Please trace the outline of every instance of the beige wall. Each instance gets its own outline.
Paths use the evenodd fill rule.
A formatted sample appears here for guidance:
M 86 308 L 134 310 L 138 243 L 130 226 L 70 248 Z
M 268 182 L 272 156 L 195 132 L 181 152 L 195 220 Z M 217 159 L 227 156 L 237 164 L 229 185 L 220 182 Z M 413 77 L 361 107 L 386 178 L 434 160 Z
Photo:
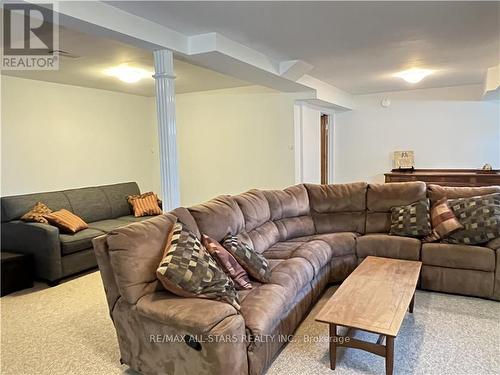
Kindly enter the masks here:
M 1 183 L 2 195 L 29 193 L 134 180 L 138 182 L 142 191 L 160 191 L 158 148 L 155 106 L 154 98 L 150 98 L 113 92 L 2 76 L 2 160 Z M 178 145 L 181 187 L 181 201 L 184 206 L 199 203 L 221 194 L 234 194 L 253 188 L 282 188 L 294 183 L 294 144 L 293 113 L 294 96 L 258 87 L 247 87 L 177 95 L 177 113 Z
M 241 88 L 210 91 L 177 95 L 177 123 L 181 186 L 181 200 L 183 205 L 189 205 L 201 202 L 221 194 L 236 194 L 252 188 L 281 188 L 294 184 L 294 122 L 293 114 L 294 96 L 254 86 Z
M 465 86 L 392 92 L 356 96 L 356 109 L 352 111 L 336 114 L 334 125 L 334 181 L 339 183 L 358 181 L 381 182 L 385 179 L 383 174 L 392 169 L 392 152 L 398 150 L 414 150 L 416 168 L 479 168 L 487 162 L 495 168 L 500 168 L 500 101 L 482 101 L 482 85 L 470 85 Z M 383 98 L 388 98 L 392 103 L 387 109 L 380 105 Z
M 7 195 L 46 191 L 127 181 L 138 181 L 141 190 L 159 190 L 159 166 L 156 122 L 154 102 L 151 98 L 100 90 L 1 76 L 1 133 L 2 137 L 1 166 L 1 194 Z

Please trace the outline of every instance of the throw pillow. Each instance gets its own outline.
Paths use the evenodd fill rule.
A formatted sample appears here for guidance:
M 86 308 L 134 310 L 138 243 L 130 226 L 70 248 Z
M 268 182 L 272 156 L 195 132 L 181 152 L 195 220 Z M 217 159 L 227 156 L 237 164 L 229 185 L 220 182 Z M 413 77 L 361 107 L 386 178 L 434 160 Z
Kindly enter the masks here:
M 75 233 L 81 230 L 88 228 L 88 226 L 86 222 L 78 216 L 65 209 L 62 209 L 58 211 L 43 215 L 45 219 L 47 219 L 49 223 L 57 227 L 63 231 L 71 233 Z
M 142 193 L 143 194 L 138 194 L 127 196 L 127 202 L 131 205 L 132 205 L 131 201 L 138 198 L 143 198 L 147 196 L 152 195 L 156 197 L 158 204 L 159 207 L 162 208 L 162 202 L 161 200 L 156 193 L 155 193 L 151 191 L 150 192 Z
M 423 239 L 424 242 L 432 242 L 440 240 L 457 231 L 464 228 L 462 224 L 458 221 L 453 211 L 448 205 L 446 198 L 442 198 L 433 205 L 431 209 L 431 220 L 433 229 L 430 235 Z
M 494 239 L 500 237 L 500 192 L 493 194 L 464 198 L 452 199 L 448 200 L 448 204 L 464 228 L 450 235 L 445 241 L 449 243 L 461 243 L 471 245 L 485 244 Z
M 206 235 L 202 235 L 202 244 L 207 249 L 210 254 L 224 271 L 233 281 L 237 289 L 252 289 L 252 286 L 249 280 L 247 273 L 237 261 L 228 251 L 215 240 Z
M 134 212 L 134 216 L 137 217 L 156 215 L 162 214 L 162 210 L 159 205 L 159 200 L 156 194 L 152 192 L 148 192 L 140 195 L 130 196 L 127 199 L 132 206 Z
M 224 301 L 232 305 L 239 310 L 240 308 L 238 296 L 232 281 L 217 264 L 200 242 L 194 233 L 188 230 L 181 222 L 177 221 L 174 225 L 168 236 L 167 244 L 161 261 L 156 272 L 157 277 L 165 288 L 175 294 L 184 297 L 197 297 Z
M 40 223 L 49 224 L 48 223 L 47 219 L 43 217 L 43 215 L 52 213 L 52 210 L 45 205 L 44 203 L 38 202 L 37 202 L 33 208 L 22 216 L 20 220 L 27 222 L 36 222 Z
M 258 281 L 264 283 L 269 282 L 271 272 L 269 263 L 266 258 L 265 258 L 248 245 L 244 243 L 236 236 L 229 234 L 223 239 L 223 247 L 232 255 L 233 255 L 240 265 L 254 278 Z
M 391 207 L 391 221 L 390 234 L 392 235 L 412 237 L 421 237 L 429 235 L 431 232 L 431 227 L 429 209 L 429 199 L 424 199 L 405 206 Z

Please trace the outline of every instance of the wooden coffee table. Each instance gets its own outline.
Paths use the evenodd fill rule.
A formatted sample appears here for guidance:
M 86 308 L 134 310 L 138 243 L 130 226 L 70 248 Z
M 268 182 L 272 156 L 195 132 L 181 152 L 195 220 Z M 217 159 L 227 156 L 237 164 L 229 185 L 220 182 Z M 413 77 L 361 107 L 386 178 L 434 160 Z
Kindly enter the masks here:
M 393 374 L 394 340 L 398 333 L 407 310 L 412 314 L 415 297 L 415 291 L 421 268 L 421 262 L 384 258 L 368 256 L 340 286 L 316 316 L 316 321 L 330 324 L 330 366 L 333 371 L 336 366 L 336 347 L 346 347 L 360 349 L 385 357 L 387 375 Z M 350 337 L 349 332 L 354 329 L 380 334 L 376 343 L 365 341 Z M 337 336 L 337 326 L 349 327 L 346 336 Z

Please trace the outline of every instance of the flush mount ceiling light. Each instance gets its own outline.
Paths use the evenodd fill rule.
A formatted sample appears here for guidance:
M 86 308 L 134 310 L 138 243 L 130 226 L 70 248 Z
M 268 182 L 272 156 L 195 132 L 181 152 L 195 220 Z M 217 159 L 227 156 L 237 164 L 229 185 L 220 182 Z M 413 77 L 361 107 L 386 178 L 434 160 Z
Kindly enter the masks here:
M 425 69 L 414 68 L 400 72 L 395 75 L 400 78 L 401 78 L 410 83 L 417 83 L 419 82 L 427 76 L 433 73 L 434 73 L 434 71 L 429 69 Z
M 104 70 L 104 74 L 115 77 L 124 82 L 129 83 L 135 83 L 145 78 L 151 77 L 153 73 L 144 69 L 131 66 L 124 64 L 118 66 L 109 68 Z

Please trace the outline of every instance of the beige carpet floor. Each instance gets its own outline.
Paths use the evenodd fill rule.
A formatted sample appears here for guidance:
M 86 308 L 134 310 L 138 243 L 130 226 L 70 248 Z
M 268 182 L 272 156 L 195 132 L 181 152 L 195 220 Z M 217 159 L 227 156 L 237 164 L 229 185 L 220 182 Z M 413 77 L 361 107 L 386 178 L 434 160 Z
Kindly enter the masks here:
M 30 289 L 0 298 L 1 318 L 1 373 L 5 375 L 62 374 L 135 374 L 118 363 L 119 356 L 114 329 L 108 315 L 106 302 L 99 274 L 95 272 L 63 283 L 57 287 L 47 288 L 42 284 Z M 500 303 L 486 300 L 419 291 L 416 298 L 415 314 L 407 315 L 395 345 L 395 374 L 500 374 Z M 268 375 L 289 374 L 333 374 L 329 368 L 328 347 L 326 342 L 328 329 L 326 325 L 314 322 L 315 312 L 333 291 L 332 287 L 298 329 L 294 340 L 285 347 L 268 371 Z M 336 374 L 384 374 L 384 360 L 374 355 L 353 349 L 339 351 Z M 355 336 L 366 337 L 360 331 Z

